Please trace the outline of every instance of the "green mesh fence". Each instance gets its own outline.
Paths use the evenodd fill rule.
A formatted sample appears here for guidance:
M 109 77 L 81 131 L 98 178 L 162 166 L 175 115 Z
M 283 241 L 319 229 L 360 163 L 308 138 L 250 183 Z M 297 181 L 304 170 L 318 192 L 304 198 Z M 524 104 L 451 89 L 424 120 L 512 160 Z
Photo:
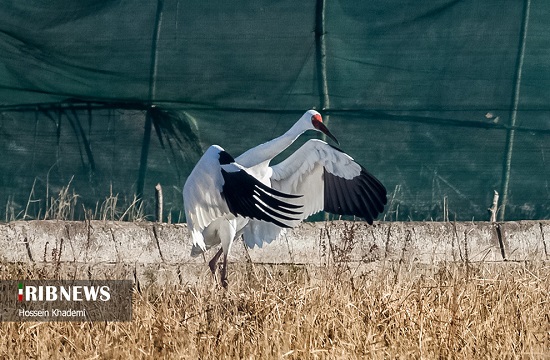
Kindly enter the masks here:
M 318 108 L 344 150 L 379 177 L 389 190 L 389 202 L 383 220 L 486 220 L 495 189 L 504 201 L 500 219 L 550 219 L 550 36 L 550 3 L 543 1 L 324 1 L 257 1 L 253 2 L 193 1 L 28 1 L 1 1 L 0 24 L 0 152 L 4 155 L 0 167 L 0 220 L 54 217 L 56 211 L 74 219 L 106 216 L 130 219 L 131 212 L 153 218 L 155 184 L 163 185 L 165 217 L 182 222 L 181 187 L 204 148 L 215 142 L 234 155 L 285 132 L 307 108 Z M 306 134 L 295 147 L 316 134 Z

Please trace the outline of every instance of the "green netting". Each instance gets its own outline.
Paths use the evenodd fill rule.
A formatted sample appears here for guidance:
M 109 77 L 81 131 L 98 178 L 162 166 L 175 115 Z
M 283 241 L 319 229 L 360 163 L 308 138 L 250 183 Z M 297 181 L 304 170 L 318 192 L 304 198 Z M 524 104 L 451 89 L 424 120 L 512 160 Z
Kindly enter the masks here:
M 4 154 L 0 169 L 0 209 L 5 219 L 42 217 L 65 187 L 78 196 L 73 216 L 83 218 L 113 204 L 104 200 L 118 194 L 118 206 L 132 204 L 135 194 L 142 194 L 145 214 L 154 214 L 154 185 L 163 184 L 166 215 L 178 221 L 182 207 L 181 186 L 203 149 L 216 142 L 234 155 L 285 132 L 307 108 L 322 108 L 332 132 L 340 139 L 342 148 L 379 177 L 389 190 L 390 203 L 384 216 L 386 220 L 444 219 L 448 210 L 450 220 L 487 220 L 494 189 L 507 199 L 505 219 L 550 219 L 550 166 L 550 45 L 549 28 L 550 4 L 543 1 L 337 1 L 217 2 L 175 1 L 84 1 L 1 1 L 0 23 L 0 152 Z M 314 134 L 307 134 L 295 147 Z

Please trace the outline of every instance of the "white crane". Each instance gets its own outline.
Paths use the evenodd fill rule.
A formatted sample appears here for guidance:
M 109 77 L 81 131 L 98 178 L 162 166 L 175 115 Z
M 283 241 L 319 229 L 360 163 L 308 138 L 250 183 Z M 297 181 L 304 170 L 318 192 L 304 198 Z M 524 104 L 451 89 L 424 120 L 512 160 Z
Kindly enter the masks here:
M 321 115 L 316 110 L 308 110 L 286 133 L 270 141 L 250 149 L 234 160 L 218 146 L 212 145 L 199 161 L 184 185 L 183 195 L 187 222 L 192 234 L 193 244 L 192 255 L 197 255 L 209 248 L 221 243 L 222 247 L 208 264 L 214 274 L 220 255 L 224 253 L 224 262 L 221 273 L 221 284 L 227 287 L 227 258 L 232 242 L 242 234 L 246 244 L 251 248 L 269 243 L 279 237 L 285 227 L 295 226 L 311 215 L 324 210 L 330 213 L 362 217 L 370 224 L 382 212 L 387 201 L 386 189 L 378 180 L 348 155 L 323 141 L 314 139 L 308 141 L 281 163 L 270 167 L 271 160 L 288 147 L 303 133 L 308 130 L 320 131 L 338 143 L 336 139 L 323 123 Z M 238 206 L 245 202 L 248 206 Z M 228 173 L 235 178 L 229 178 Z M 266 203 L 271 209 L 266 209 Z

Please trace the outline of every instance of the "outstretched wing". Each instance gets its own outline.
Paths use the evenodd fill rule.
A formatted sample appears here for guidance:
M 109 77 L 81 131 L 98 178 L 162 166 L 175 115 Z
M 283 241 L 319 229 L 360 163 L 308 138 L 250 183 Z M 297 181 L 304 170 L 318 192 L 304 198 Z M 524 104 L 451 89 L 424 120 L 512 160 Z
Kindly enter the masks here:
M 194 245 L 205 248 L 202 232 L 212 221 L 221 217 L 231 218 L 238 215 L 274 223 L 282 227 L 289 227 L 285 222 L 297 219 L 302 213 L 296 210 L 302 207 L 298 204 L 290 204 L 281 199 L 297 199 L 300 195 L 289 195 L 273 189 L 265 185 L 246 172 L 245 168 L 235 163 L 233 158 L 219 146 L 213 144 L 205 153 L 198 162 L 185 183 L 183 193 L 185 211 L 188 225 L 191 231 Z
M 384 206 L 387 202 L 387 192 L 381 182 L 360 165 L 350 156 L 323 141 L 314 139 L 309 141 L 282 162 L 273 166 L 272 187 L 286 193 L 304 195 L 300 200 L 304 205 L 301 217 L 304 219 L 313 214 L 323 210 L 331 213 L 345 215 L 352 215 L 364 218 L 370 224 L 384 210 Z
M 322 210 L 336 214 L 361 216 L 370 224 L 382 212 L 387 201 L 386 189 L 378 180 L 348 155 L 324 142 L 319 140 L 309 140 L 304 145 L 282 162 L 272 167 L 273 173 L 271 179 L 272 187 L 289 194 L 301 194 L 300 202 L 303 206 L 300 221 L 294 221 L 290 224 L 296 226 L 303 219 Z M 263 243 L 270 243 L 281 235 L 283 229 L 272 223 L 250 220 L 244 229 L 243 236 L 246 244 L 252 249 L 255 245 L 262 247 Z

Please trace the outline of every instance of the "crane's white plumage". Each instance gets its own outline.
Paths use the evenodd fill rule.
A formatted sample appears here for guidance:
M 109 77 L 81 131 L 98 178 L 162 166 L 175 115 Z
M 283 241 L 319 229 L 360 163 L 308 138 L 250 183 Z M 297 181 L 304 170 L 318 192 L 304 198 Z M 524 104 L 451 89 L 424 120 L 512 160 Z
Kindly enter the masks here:
M 191 233 L 194 246 L 198 246 L 205 251 L 206 247 L 202 233 L 206 227 L 216 219 L 223 218 L 230 220 L 236 217 L 228 211 L 229 209 L 221 193 L 224 182 L 220 169 L 219 154 L 223 149 L 216 145 L 209 147 L 196 165 L 185 184 L 183 191 L 184 205 L 188 226 Z
M 308 217 L 323 210 L 337 214 L 361 216 L 371 223 L 378 214 L 383 211 L 383 207 L 386 203 L 386 191 L 382 184 L 357 163 L 353 158 L 323 141 L 314 139 L 308 141 L 286 159 L 277 165 L 272 166 L 271 184 L 273 188 L 289 194 L 301 194 L 300 203 L 303 204 L 302 213 L 290 225 L 295 226 Z M 246 244 L 252 249 L 255 245 L 261 247 L 264 242 L 269 243 L 284 233 L 284 229 L 273 224 L 251 220 L 244 228 L 243 236 Z M 328 188 L 327 183 L 332 184 L 338 181 L 343 182 L 340 187 L 336 183 L 332 188 Z
M 382 212 L 387 201 L 385 187 L 347 154 L 321 140 L 310 140 L 278 165 L 270 166 L 270 161 L 289 146 L 306 130 L 318 130 L 338 142 L 322 122 L 321 114 L 314 110 L 309 110 L 284 134 L 270 141 L 250 149 L 234 160 L 228 161 L 226 155 L 220 166 L 220 154 L 226 154 L 218 145 L 209 148 L 188 179 L 184 188 L 184 198 L 187 220 L 192 233 L 195 254 L 211 246 L 221 243 L 222 247 L 210 262 L 212 271 L 223 250 L 225 256 L 222 271 L 222 282 L 226 283 L 225 274 L 227 254 L 233 240 L 242 234 L 246 244 L 250 247 L 259 246 L 274 240 L 283 233 L 285 227 L 295 226 L 311 215 L 323 210 L 331 213 L 363 217 L 370 224 Z M 266 201 L 270 203 L 270 209 L 260 211 L 248 211 L 249 207 L 240 207 L 240 196 L 251 199 L 261 205 Z M 244 191 L 227 183 L 246 179 L 249 188 L 255 180 L 253 187 L 263 195 L 261 199 L 254 198 L 256 193 Z M 242 193 L 237 195 L 230 193 L 229 189 Z M 233 172 L 238 176 L 227 176 Z M 188 186 L 190 179 L 193 184 Z
M 304 205 L 301 221 L 311 215 L 323 210 L 324 206 L 324 174 L 325 170 L 333 175 L 348 179 L 352 179 L 360 175 L 361 167 L 348 155 L 332 147 L 323 141 L 314 139 L 307 142 L 295 152 L 282 162 L 272 167 L 273 174 L 271 178 L 272 186 L 276 189 L 293 194 L 301 194 Z
M 193 243 L 192 255 L 196 255 L 210 247 L 221 242 L 224 254 L 224 268 L 222 280 L 224 280 L 227 257 L 233 240 L 247 222 L 248 218 L 272 222 L 281 227 L 289 227 L 284 221 L 294 221 L 301 212 L 297 211 L 302 205 L 286 203 L 280 198 L 294 199 L 300 196 L 285 194 L 271 188 L 249 174 L 249 170 L 235 162 L 233 158 L 219 146 L 213 144 L 205 153 L 198 162 L 186 181 L 183 191 L 184 205 L 188 226 L 191 232 Z M 217 263 L 219 255 L 214 259 Z

